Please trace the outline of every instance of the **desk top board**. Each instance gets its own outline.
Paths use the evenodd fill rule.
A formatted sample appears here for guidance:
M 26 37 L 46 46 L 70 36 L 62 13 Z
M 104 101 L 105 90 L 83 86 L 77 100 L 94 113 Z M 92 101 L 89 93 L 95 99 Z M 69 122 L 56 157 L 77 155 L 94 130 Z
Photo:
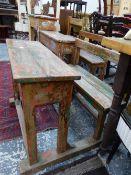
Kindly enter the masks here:
M 124 53 L 128 55 L 131 55 L 131 40 L 126 40 L 123 38 L 108 37 L 103 37 L 101 44 L 102 45 L 108 47 L 106 48 L 110 48 L 122 53 Z
M 40 31 L 40 33 L 41 33 L 56 41 L 58 42 L 67 43 L 75 43 L 75 37 L 69 35 L 65 35 L 60 33 L 56 31 Z
M 69 66 L 47 48 L 40 43 L 36 41 L 28 41 L 20 40 L 8 39 L 6 40 L 9 56 L 9 60 L 10 58 L 12 72 L 14 81 L 17 82 L 22 83 L 26 83 L 50 81 L 63 81 L 80 79 L 80 75 L 76 72 L 72 70 Z

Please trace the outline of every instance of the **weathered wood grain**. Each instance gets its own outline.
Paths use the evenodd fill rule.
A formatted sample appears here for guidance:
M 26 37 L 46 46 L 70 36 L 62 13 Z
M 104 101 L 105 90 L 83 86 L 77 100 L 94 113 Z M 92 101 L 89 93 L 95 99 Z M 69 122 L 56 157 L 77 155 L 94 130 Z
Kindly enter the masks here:
M 117 52 L 112 50 L 110 50 L 106 48 L 101 47 L 101 46 L 90 43 L 86 41 L 81 41 L 80 39 L 76 39 L 76 47 L 78 47 L 87 51 L 90 53 L 91 53 L 102 58 L 103 60 L 108 61 L 118 62 L 119 61 L 119 57 L 121 55 Z
M 80 79 L 82 80 L 76 80 L 75 83 L 80 88 L 87 94 L 88 97 L 89 95 L 90 100 L 94 102 L 92 103 L 95 103 L 105 110 L 109 109 L 111 105 L 113 96 L 113 90 L 106 84 L 102 81 L 95 77 L 91 74 L 85 70 L 81 70 L 84 69 L 79 67 L 81 66 L 73 66 L 75 67 L 71 67 L 75 70 L 79 71 L 79 74 L 80 72 L 82 78 Z M 83 73 L 86 72 L 86 74 Z
M 100 57 L 85 51 L 86 50 L 82 50 L 81 48 L 80 53 L 80 57 L 85 58 L 83 59 L 87 59 L 85 60 L 93 64 L 99 64 L 104 63 L 104 60 Z
M 112 103 L 113 95 L 113 91 L 109 85 L 108 85 L 104 82 L 100 80 L 85 70 L 81 67 L 77 65 L 73 66 L 71 65 L 72 68 L 77 71 L 81 74 L 81 80 L 75 80 L 75 86 L 77 90 L 80 94 L 84 96 L 87 101 L 87 103 L 90 113 L 91 111 L 93 115 L 94 113 L 96 118 L 96 109 L 98 112 L 97 120 L 96 122 L 96 126 L 94 134 L 94 138 L 97 139 L 99 139 L 101 135 L 104 125 L 104 120 L 105 122 L 106 115 Z M 94 111 L 92 108 L 92 107 L 95 109 Z
M 69 16 L 68 21 L 68 25 L 67 34 L 70 35 L 71 33 L 71 28 L 74 27 L 78 27 L 82 29 L 83 29 L 83 25 L 84 23 L 83 19 L 71 18 L 73 17 Z
M 30 40 L 34 40 L 34 29 L 37 31 L 41 25 L 43 23 L 41 22 L 46 22 L 50 21 L 54 23 L 58 20 L 57 18 L 43 15 L 36 15 L 30 14 L 29 17 L 29 38 Z
M 58 154 L 65 151 L 70 148 L 67 142 L 68 130 L 68 117 L 70 105 L 72 99 L 73 81 L 81 76 L 76 72 L 74 71 L 48 49 L 38 42 L 18 40 L 12 40 L 8 39 L 7 42 L 8 50 L 11 63 L 11 67 L 13 76 L 13 81 L 17 88 L 14 88 L 15 94 L 18 93 L 18 95 L 15 95 L 16 102 L 16 106 L 20 123 L 21 128 L 27 153 L 29 165 L 37 164 L 38 160 L 37 151 L 36 129 L 35 116 L 35 107 L 40 106 L 46 104 L 50 104 L 58 102 L 60 105 L 59 116 L 58 121 L 59 121 L 57 141 L 57 148 Z M 22 104 L 21 106 L 17 104 L 17 101 Z
M 64 57 L 66 54 L 70 54 L 72 55 L 75 44 L 75 38 L 71 36 L 62 34 L 58 32 L 52 31 L 40 31 L 39 36 L 39 41 L 47 47 L 59 57 L 62 59 L 64 59 Z
M 101 35 L 99 35 L 92 33 L 84 31 L 81 30 L 79 33 L 79 38 L 83 38 L 81 37 L 91 39 L 93 41 L 97 41 L 101 43 L 101 42 L 103 38 L 103 36 Z
M 123 38 L 108 37 L 104 37 L 102 40 L 102 44 L 101 42 L 102 45 L 107 47 L 118 51 L 119 52 L 124 53 L 128 55 L 131 55 L 131 40 L 126 40 Z
M 70 80 L 79 79 L 80 77 L 77 72 L 75 72 L 66 64 L 61 60 L 47 48 L 38 42 L 28 41 L 7 39 L 7 43 L 8 51 L 12 69 L 13 77 L 14 81 L 23 83 L 26 82 L 30 82 L 51 81 L 65 81 Z
M 56 41 L 58 42 L 69 43 L 75 43 L 75 39 L 77 38 L 74 37 L 69 35 L 65 35 L 56 31 L 40 31 L 40 33 L 41 33 Z

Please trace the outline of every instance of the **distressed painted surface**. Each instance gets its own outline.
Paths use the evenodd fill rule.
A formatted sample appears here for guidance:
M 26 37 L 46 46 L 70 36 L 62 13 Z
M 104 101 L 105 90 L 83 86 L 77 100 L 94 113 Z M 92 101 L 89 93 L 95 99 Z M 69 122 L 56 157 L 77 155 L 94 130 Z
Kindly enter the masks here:
M 86 50 L 82 50 L 81 48 L 80 52 L 80 56 L 86 59 L 87 59 L 87 61 L 91 62 L 93 64 L 99 64 L 104 63 L 103 59 L 100 57 L 85 51 Z
M 66 151 L 68 147 L 67 141 L 68 129 L 68 116 L 71 100 L 72 98 L 73 80 L 80 78 L 73 70 L 62 61 L 58 58 L 50 51 L 39 43 L 37 42 L 22 41 L 12 40 L 7 40 L 10 62 L 11 60 L 11 66 L 13 74 L 13 78 L 15 82 L 24 82 L 24 84 L 19 84 L 19 91 L 21 98 L 22 102 L 23 112 L 21 107 L 17 107 L 17 111 L 24 141 L 27 152 L 29 162 L 30 166 L 38 161 L 37 154 L 36 131 L 34 112 L 34 108 L 41 105 L 54 103 L 59 101 L 60 105 L 58 125 L 57 152 L 62 152 Z M 34 71 L 35 73 L 35 79 L 34 76 Z M 30 83 L 35 82 L 36 83 Z
M 23 140 L 20 138 L 9 141 L 0 143 L 0 175 L 19 175 L 19 163 L 21 159 L 25 159 L 26 157 L 26 153 L 24 147 Z M 95 126 L 95 122 L 92 117 L 90 113 L 88 113 L 86 109 L 75 99 L 74 99 L 71 106 L 69 124 L 69 131 L 68 140 L 71 144 L 75 141 L 79 140 L 86 136 L 91 134 Z M 131 171 L 131 160 L 127 155 L 127 151 L 122 144 L 119 149 L 113 158 L 112 162 L 107 167 L 111 175 L 129 175 Z M 50 130 L 46 132 L 44 132 L 38 133 L 37 139 L 38 149 L 39 151 L 43 151 L 51 148 L 55 148 L 56 146 L 57 131 L 56 129 L 54 130 Z M 76 159 L 72 159 L 64 162 L 48 168 L 42 172 L 52 171 L 56 168 L 65 165 L 74 161 Z M 3 46 L 2 47 L 0 43 L 0 51 L 2 50 Z M 5 56 L 3 52 L 0 52 L 3 54 L 2 57 L 3 59 Z M 44 173 L 42 173 L 37 173 L 37 175 L 40 175 Z M 92 155 L 92 152 L 89 152 L 90 155 Z M 83 156 L 85 155 L 81 155 L 79 158 Z M 43 146 L 43 142 L 45 143 Z
M 86 41 L 81 41 L 80 39 L 76 39 L 76 46 L 81 48 L 82 49 L 83 49 L 89 52 L 90 53 L 95 54 L 97 56 L 101 57 L 103 60 L 108 61 L 118 62 L 119 60 L 119 56 L 121 55 L 117 52 L 112 50 L 110 50 L 101 46 L 90 43 Z
M 68 128 L 68 119 L 69 119 L 68 115 L 72 98 L 72 96 L 73 82 L 69 81 L 70 82 L 66 81 L 66 83 L 62 82 L 52 82 L 40 83 L 28 84 L 24 84 L 20 86 L 20 91 L 21 96 L 24 115 L 22 117 L 21 113 L 23 112 L 21 110 L 20 114 L 18 110 L 17 111 L 18 115 L 21 115 L 19 120 L 19 123 L 20 121 L 22 127 L 21 128 L 23 131 L 23 135 L 24 141 L 27 151 L 30 164 L 37 162 L 37 150 L 36 137 L 36 133 L 35 118 L 33 114 L 34 109 L 36 106 L 40 106 L 44 104 L 49 104 L 57 102 L 61 103 L 60 104 L 59 114 L 58 125 L 58 129 L 57 148 L 58 152 L 63 152 L 67 150 L 68 146 L 67 142 Z
M 0 158 L 1 156 L 0 163 L 0 175 L 19 175 L 19 161 L 26 158 L 26 153 L 24 147 L 23 140 L 20 138 L 18 138 L 13 140 L 1 143 L 0 144 Z M 82 105 L 75 99 L 74 99 L 71 107 L 70 114 L 71 116 L 69 122 L 69 135 L 68 139 L 70 143 L 74 143 L 73 142 L 83 138 L 84 137 L 91 134 L 93 129 L 95 125 L 95 122 L 92 117 Z M 121 145 L 110 164 L 107 167 L 111 175 L 129 175 L 131 170 L 131 159 L 127 157 L 127 150 L 123 147 L 125 146 Z M 56 147 L 57 129 L 53 129 L 55 130 L 51 130 L 44 132 L 38 133 L 37 139 L 38 148 L 39 152 L 54 148 Z M 72 162 L 77 159 L 79 159 L 84 156 L 86 155 L 82 153 L 82 155 L 76 158 L 71 159 L 62 163 L 50 167 L 41 172 L 37 173 L 36 175 L 41 175 L 45 172 L 53 171 L 55 169 L 71 163 Z M 94 152 L 90 152 L 87 154 L 91 155 L 95 152 L 93 151 Z M 43 142 L 45 143 L 43 146 Z
M 58 42 L 69 43 L 75 43 L 75 39 L 77 38 L 74 37 L 69 35 L 65 35 L 56 31 L 40 31 L 40 33 L 49 37 L 49 38 L 54 40 Z
M 63 59 L 64 58 L 64 54 L 72 54 L 75 43 L 75 38 L 71 36 L 62 34 L 58 32 L 46 31 L 40 31 L 40 34 L 39 39 L 42 44 L 43 44 L 47 47 L 59 57 Z
M 54 54 L 48 49 L 40 43 L 39 42 L 16 40 L 12 40 L 8 39 L 7 41 L 7 45 L 9 54 L 9 58 L 10 58 L 13 76 L 13 79 L 18 82 L 30 82 L 49 81 L 62 81 L 78 79 L 81 77 L 75 72 L 65 63 L 61 60 Z

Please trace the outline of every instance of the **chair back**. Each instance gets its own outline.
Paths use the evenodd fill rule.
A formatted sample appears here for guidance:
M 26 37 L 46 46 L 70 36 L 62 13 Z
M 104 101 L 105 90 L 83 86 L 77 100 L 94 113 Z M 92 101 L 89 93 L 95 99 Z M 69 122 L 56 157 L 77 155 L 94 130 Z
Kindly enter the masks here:
M 112 19 L 111 28 L 111 36 L 118 37 L 124 37 L 127 32 L 128 32 L 131 27 L 131 19 L 127 17 L 115 17 Z

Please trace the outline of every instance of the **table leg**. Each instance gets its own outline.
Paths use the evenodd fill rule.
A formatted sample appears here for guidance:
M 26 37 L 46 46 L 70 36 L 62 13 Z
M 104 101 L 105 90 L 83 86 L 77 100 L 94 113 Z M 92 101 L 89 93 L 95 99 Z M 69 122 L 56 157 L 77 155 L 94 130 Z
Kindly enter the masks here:
M 118 68 L 116 74 L 114 85 L 113 87 L 114 91 L 114 97 L 113 99 L 111 108 L 109 113 L 106 127 L 104 132 L 103 139 L 101 146 L 101 149 L 106 150 L 108 150 L 109 145 L 111 145 L 115 135 L 115 131 L 119 120 L 120 115 L 122 110 L 121 105 L 125 93 L 131 93 L 131 57 L 125 54 L 121 53 L 120 59 L 119 61 Z
M 31 165 L 37 162 L 37 142 L 35 120 L 35 115 L 33 113 L 34 107 L 32 103 L 33 99 L 32 101 L 32 95 L 30 89 L 29 87 L 28 89 L 28 85 L 22 85 L 22 101 L 24 116 L 24 120 L 23 120 L 25 127 L 25 132 L 23 137 L 24 139 L 26 149 L 29 162 L 30 166 Z
M 58 127 L 58 131 L 57 146 L 57 152 L 60 153 L 66 151 L 69 147 L 68 142 L 67 144 L 68 128 L 68 119 L 70 107 L 72 98 L 72 94 L 73 84 L 71 83 L 70 87 L 67 87 L 71 90 L 66 89 L 68 90 L 65 90 L 64 94 L 65 94 L 63 97 L 62 101 L 60 103 L 59 116 Z

